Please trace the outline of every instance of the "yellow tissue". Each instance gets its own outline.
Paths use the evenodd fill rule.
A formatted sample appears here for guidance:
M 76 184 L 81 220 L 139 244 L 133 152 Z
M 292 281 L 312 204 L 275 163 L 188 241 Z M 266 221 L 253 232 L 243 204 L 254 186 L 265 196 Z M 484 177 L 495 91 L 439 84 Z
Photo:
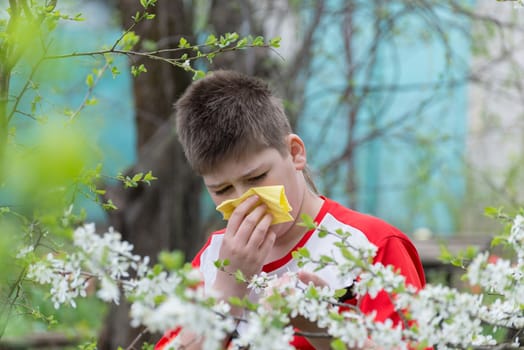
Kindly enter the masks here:
M 286 197 L 284 187 L 280 184 L 275 186 L 271 186 L 255 187 L 248 190 L 240 197 L 235 199 L 227 200 L 218 205 L 216 209 L 217 210 L 222 213 L 225 220 L 229 219 L 234 209 L 250 196 L 256 195 L 260 198 L 259 203 L 263 203 L 267 205 L 268 211 L 273 217 L 272 225 L 275 224 L 293 221 L 293 217 L 289 213 L 292 209 Z

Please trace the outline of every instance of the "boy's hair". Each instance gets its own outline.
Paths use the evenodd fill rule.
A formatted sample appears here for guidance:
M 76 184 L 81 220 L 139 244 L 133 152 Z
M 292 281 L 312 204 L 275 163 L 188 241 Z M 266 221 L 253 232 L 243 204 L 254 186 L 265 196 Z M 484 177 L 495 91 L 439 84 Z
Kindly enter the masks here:
M 240 157 L 250 152 L 272 147 L 284 155 L 287 150 L 285 139 L 292 131 L 280 100 L 273 96 L 268 84 L 261 80 L 232 71 L 217 71 L 204 78 L 193 83 L 176 103 L 176 127 L 178 136 L 191 167 L 199 174 L 204 174 L 217 166 L 221 161 L 235 157 Z

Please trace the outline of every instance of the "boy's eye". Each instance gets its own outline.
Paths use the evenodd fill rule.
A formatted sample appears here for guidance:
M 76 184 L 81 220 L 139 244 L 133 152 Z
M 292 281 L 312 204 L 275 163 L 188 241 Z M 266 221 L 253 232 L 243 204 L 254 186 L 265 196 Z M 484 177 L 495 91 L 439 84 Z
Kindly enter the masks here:
M 231 186 L 227 186 L 219 190 L 215 191 L 215 195 L 222 195 L 228 192 L 232 187 Z
M 249 182 L 256 182 L 263 179 L 266 175 L 268 173 L 263 173 L 259 175 L 249 179 Z

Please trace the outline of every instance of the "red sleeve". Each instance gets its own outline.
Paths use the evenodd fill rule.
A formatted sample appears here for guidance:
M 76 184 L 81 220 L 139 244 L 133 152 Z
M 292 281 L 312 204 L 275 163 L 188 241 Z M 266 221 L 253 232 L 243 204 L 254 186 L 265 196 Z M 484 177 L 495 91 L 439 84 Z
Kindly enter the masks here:
M 414 286 L 419 289 L 423 288 L 425 284 L 425 279 L 422 265 L 416 249 L 408 239 L 403 237 L 394 236 L 388 238 L 380 245 L 374 260 L 375 263 L 380 262 L 385 266 L 392 265 L 406 278 L 406 283 Z M 396 324 L 400 321 L 400 317 L 396 311 L 388 293 L 381 291 L 374 299 L 369 296 L 364 296 L 361 303 L 361 310 L 365 313 L 377 311 L 376 320 L 382 322 L 389 318 Z

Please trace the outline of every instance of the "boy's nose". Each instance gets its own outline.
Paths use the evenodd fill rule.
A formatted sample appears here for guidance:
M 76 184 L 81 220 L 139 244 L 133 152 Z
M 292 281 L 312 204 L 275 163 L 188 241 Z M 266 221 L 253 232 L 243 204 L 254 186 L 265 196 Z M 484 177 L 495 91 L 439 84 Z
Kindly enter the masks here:
M 240 197 L 247 191 L 252 187 L 246 186 L 240 186 L 235 188 L 235 198 L 239 198 Z

